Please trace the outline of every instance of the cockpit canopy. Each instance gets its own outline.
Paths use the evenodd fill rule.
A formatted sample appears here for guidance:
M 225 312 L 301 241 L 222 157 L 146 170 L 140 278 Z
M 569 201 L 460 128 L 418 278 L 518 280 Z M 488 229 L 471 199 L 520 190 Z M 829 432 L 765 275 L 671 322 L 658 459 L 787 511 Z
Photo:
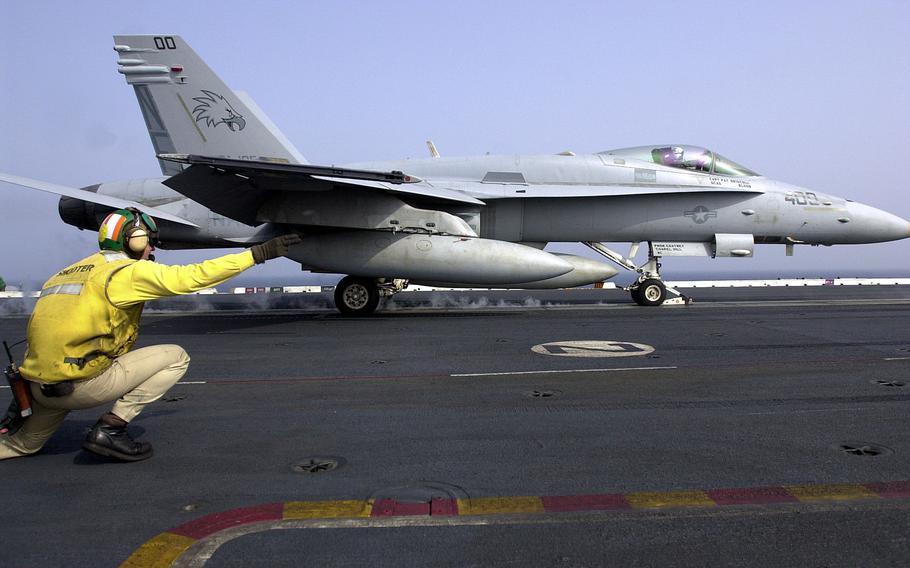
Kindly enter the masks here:
M 643 161 L 686 170 L 735 177 L 756 176 L 761 175 L 751 170 L 705 148 L 687 145 L 663 145 L 659 146 L 645 146 L 604 151 L 599 154 Z

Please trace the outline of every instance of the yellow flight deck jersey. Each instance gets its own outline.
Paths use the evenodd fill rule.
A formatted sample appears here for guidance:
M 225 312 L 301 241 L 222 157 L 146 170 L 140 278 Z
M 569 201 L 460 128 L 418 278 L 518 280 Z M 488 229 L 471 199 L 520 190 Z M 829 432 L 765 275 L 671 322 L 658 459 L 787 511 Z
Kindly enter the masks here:
M 231 254 L 197 264 L 168 266 L 145 260 L 133 260 L 123 252 L 102 251 L 69 266 L 50 278 L 44 285 L 28 325 L 28 350 L 20 370 L 24 378 L 32 381 L 49 383 L 93 378 L 107 369 L 115 358 L 128 352 L 138 337 L 139 320 L 145 301 L 193 292 L 217 285 L 239 274 L 254 265 L 252 253 L 248 250 L 241 253 Z

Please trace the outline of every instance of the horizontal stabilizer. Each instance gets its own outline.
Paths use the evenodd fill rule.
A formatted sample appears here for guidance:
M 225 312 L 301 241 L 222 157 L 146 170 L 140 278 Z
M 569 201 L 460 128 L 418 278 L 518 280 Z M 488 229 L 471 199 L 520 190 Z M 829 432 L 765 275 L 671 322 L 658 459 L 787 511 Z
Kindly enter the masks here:
M 63 196 L 90 202 L 118 209 L 134 207 L 148 214 L 156 219 L 165 220 L 193 227 L 199 227 L 196 224 L 177 216 L 143 204 L 138 202 L 110 196 L 80 189 L 23 177 L 0 173 L 0 181 L 27 188 L 34 189 Z
M 294 177 L 299 176 L 322 175 L 345 178 L 380 181 L 399 184 L 404 183 L 413 183 L 421 180 L 406 175 L 399 171 L 384 172 L 350 169 L 332 166 L 319 166 L 308 164 L 292 164 L 268 161 L 258 161 L 183 154 L 158 154 L 159 159 L 192 165 L 199 165 L 212 167 L 226 173 L 238 174 L 250 177 L 258 175 L 274 177 L 289 176 Z

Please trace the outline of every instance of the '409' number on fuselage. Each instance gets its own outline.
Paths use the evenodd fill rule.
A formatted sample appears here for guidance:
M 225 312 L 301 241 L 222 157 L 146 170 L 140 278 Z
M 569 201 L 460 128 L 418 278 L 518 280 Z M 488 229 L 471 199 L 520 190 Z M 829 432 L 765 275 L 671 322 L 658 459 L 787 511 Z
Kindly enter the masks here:
M 794 191 L 786 193 L 785 197 L 785 201 L 795 205 L 820 205 L 820 204 L 815 193 L 811 192 Z

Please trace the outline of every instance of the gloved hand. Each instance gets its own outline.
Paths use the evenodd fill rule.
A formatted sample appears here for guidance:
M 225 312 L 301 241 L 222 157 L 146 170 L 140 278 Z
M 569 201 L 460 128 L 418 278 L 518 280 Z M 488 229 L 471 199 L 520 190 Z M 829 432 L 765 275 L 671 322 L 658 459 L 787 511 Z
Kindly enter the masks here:
M 300 243 L 302 240 L 298 234 L 288 234 L 277 237 L 265 242 L 251 247 L 251 251 L 256 264 L 261 264 L 268 260 L 283 256 L 287 253 L 290 246 Z

